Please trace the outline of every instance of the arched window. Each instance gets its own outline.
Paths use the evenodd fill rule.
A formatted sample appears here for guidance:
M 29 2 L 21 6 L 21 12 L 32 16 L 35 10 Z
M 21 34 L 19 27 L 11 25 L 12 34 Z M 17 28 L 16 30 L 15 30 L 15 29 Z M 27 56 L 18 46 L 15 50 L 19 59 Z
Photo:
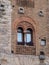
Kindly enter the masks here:
M 32 33 L 33 33 L 32 29 L 28 28 L 30 29 L 27 29 L 26 33 L 25 38 L 26 45 L 31 45 L 32 46 L 33 45 L 32 40 L 33 42 L 32 37 Z
M 17 41 L 19 45 L 23 45 L 23 30 L 20 26 L 17 31 Z

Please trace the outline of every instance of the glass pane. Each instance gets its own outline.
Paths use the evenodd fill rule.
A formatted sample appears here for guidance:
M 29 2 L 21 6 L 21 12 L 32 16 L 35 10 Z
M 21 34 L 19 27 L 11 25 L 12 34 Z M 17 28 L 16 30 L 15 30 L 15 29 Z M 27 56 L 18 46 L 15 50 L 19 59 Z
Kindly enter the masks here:
M 18 32 L 22 32 L 22 30 L 20 29 L 18 29 Z
M 28 43 L 31 42 L 31 34 L 26 34 L 25 41 L 26 42 Z
M 30 29 L 29 31 L 28 29 L 27 32 L 31 33 Z
M 18 42 L 22 42 L 22 33 L 17 33 L 17 40 Z
M 41 40 L 41 45 L 45 45 L 47 43 L 43 40 Z

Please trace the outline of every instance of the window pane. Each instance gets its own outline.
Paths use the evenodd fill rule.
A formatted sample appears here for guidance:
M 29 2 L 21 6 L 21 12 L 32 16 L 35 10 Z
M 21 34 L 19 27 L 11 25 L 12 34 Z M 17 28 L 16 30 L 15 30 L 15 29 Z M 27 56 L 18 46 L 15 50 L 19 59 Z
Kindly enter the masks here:
M 26 34 L 25 41 L 26 42 L 31 42 L 31 34 Z
M 17 40 L 18 42 L 22 42 L 22 33 L 17 33 Z
M 18 32 L 22 32 L 22 30 L 20 29 L 18 29 Z
M 27 34 L 27 42 L 31 42 L 31 34 Z
M 24 30 L 22 28 L 18 28 L 18 32 L 22 32 Z
M 46 40 L 41 40 L 41 45 L 44 45 L 42 46 L 46 45 Z

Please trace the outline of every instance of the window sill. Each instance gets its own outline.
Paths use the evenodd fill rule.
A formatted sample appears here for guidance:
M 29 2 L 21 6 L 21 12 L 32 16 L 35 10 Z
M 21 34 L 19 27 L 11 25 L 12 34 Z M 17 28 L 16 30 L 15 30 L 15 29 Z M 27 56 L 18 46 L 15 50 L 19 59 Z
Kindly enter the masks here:
M 17 42 L 17 45 L 29 46 L 34 46 L 34 43 L 30 42 L 31 43 L 26 43 L 26 44 L 23 42 Z
M 27 47 L 34 47 L 35 49 L 35 46 L 23 45 L 19 45 L 17 44 L 16 46 Z

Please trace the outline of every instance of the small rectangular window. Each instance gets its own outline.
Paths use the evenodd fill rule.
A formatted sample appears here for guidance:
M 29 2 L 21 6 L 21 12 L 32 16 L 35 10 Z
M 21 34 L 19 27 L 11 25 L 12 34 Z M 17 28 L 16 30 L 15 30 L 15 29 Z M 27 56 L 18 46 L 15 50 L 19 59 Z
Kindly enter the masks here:
M 2 5 L 1 3 L 1 7 L 4 7 L 3 3 Z
M 44 46 L 46 45 L 46 40 L 45 39 L 41 39 L 41 45 Z

